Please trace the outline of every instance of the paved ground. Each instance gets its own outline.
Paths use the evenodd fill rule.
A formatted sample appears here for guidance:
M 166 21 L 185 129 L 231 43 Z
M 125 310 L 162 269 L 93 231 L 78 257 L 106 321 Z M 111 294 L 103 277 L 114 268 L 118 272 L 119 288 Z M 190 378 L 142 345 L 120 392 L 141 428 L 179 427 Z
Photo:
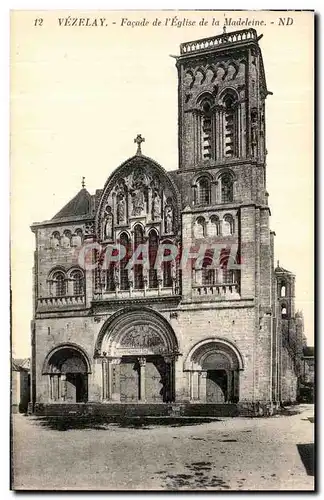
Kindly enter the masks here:
M 202 424 L 165 426 L 146 424 L 142 427 L 108 424 L 89 425 L 82 429 L 78 428 L 63 430 L 56 421 L 46 421 L 14 414 L 13 452 L 15 457 L 14 468 L 14 489 L 75 489 L 122 490 L 199 489 L 224 490 L 313 490 L 314 484 L 312 457 L 314 423 L 312 405 L 297 406 L 299 414 L 264 419 L 226 418 Z

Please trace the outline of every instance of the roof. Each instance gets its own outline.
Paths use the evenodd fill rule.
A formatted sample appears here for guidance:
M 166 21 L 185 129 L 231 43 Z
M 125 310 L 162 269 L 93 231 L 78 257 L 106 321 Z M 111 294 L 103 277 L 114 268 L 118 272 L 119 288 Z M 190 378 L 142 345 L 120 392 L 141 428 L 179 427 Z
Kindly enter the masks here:
M 15 371 L 19 371 L 24 370 L 28 371 L 30 368 L 30 358 L 20 358 L 18 359 L 12 359 L 12 369 Z
M 275 273 L 280 273 L 294 275 L 292 272 L 286 269 L 279 265 L 279 261 L 277 261 L 277 267 L 275 269 Z
M 68 202 L 51 220 L 57 220 L 68 217 L 72 217 L 84 215 L 91 214 L 91 205 L 92 198 L 89 192 L 83 187 L 77 194 L 77 195 Z

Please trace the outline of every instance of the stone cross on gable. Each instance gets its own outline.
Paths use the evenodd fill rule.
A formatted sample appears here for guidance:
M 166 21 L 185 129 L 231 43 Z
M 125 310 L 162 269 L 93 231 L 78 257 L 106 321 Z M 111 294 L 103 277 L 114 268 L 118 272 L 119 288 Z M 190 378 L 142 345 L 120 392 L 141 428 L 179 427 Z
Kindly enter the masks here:
M 141 147 L 141 143 L 144 142 L 145 142 L 145 138 L 142 138 L 141 134 L 138 134 L 136 138 L 134 139 L 134 143 L 138 144 L 137 145 L 137 150 L 136 155 L 140 155 L 142 154 Z

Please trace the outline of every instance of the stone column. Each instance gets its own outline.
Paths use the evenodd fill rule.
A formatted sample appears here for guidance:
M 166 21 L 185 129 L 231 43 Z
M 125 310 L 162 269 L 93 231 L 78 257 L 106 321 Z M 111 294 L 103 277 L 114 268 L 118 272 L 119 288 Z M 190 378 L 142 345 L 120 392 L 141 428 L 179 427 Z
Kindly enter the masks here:
M 232 402 L 233 398 L 233 393 L 232 389 L 233 385 L 233 373 L 231 370 L 227 370 L 227 397 L 225 401 L 226 402 Z
M 52 402 L 53 400 L 53 387 L 52 380 L 53 382 L 53 377 L 50 373 L 48 376 L 48 388 L 49 402 Z
M 237 107 L 237 111 L 236 116 L 237 117 L 236 124 L 237 144 L 237 156 L 240 157 L 242 156 L 242 143 L 241 138 L 242 134 L 241 119 L 241 104 L 239 103 Z
M 129 296 L 131 297 L 133 296 L 134 280 L 134 274 L 133 269 L 131 270 L 129 270 L 128 273 L 129 291 Z
M 120 365 L 121 359 L 117 358 L 112 360 L 112 371 L 111 369 L 112 375 L 112 381 L 111 385 L 112 389 L 111 396 L 111 400 L 115 402 L 120 402 Z
M 107 365 L 107 399 L 110 400 L 112 399 L 112 361 L 109 359 L 108 358 Z
M 211 204 L 214 205 L 218 202 L 218 195 L 217 191 L 218 187 L 218 181 L 212 181 L 211 184 Z
M 203 371 L 199 372 L 199 401 L 203 403 L 206 402 L 206 383 L 207 373 L 206 371 Z
M 59 399 L 63 401 L 67 400 L 66 399 L 66 374 L 61 374 L 61 376 L 59 382 L 59 390 L 60 388 L 59 395 Z
M 52 400 L 54 401 L 58 401 L 58 374 L 57 376 L 56 374 L 51 376 L 52 384 Z
M 201 117 L 198 111 L 194 110 L 192 114 L 193 120 L 194 139 L 193 143 L 194 153 L 194 163 L 196 164 L 200 161 L 201 157 L 202 144 L 201 141 Z
M 74 295 L 73 290 L 73 279 L 69 278 L 71 279 L 67 279 L 67 294 L 68 296 L 72 296 Z
M 191 370 L 189 373 L 189 397 L 190 401 L 193 401 L 194 397 L 193 388 L 193 373 Z
M 219 136 L 218 143 L 218 160 L 222 160 L 224 156 L 224 111 L 221 107 L 218 112 L 219 121 L 218 132 L 218 138 Z
M 216 142 L 216 159 L 217 161 L 220 160 L 221 156 L 221 110 L 222 109 L 218 108 L 216 110 L 216 138 L 215 136 Z
M 108 373 L 107 369 L 108 365 L 108 362 L 106 358 L 103 358 L 102 361 L 102 400 L 104 401 L 108 399 Z
M 197 371 L 190 371 L 190 401 L 195 401 L 199 400 L 199 372 Z
M 146 294 L 148 286 L 148 270 L 143 264 L 143 276 L 144 292 L 144 296 L 146 296 Z
M 193 385 L 193 400 L 199 400 L 199 371 L 195 371 L 191 374 L 193 375 L 192 379 Z
M 168 402 L 174 401 L 175 399 L 175 361 L 173 357 L 171 356 L 166 356 L 165 355 L 164 360 L 167 366 L 168 374 L 168 379 L 167 398 L 166 398 Z
M 141 357 L 139 358 L 140 372 L 140 396 L 139 398 L 141 402 L 145 402 L 146 400 L 146 396 L 145 392 L 146 386 L 145 373 L 146 359 L 145 357 Z
M 241 157 L 244 158 L 246 157 L 246 147 L 247 133 L 246 112 L 245 110 L 246 106 L 245 101 L 244 101 L 240 103 L 240 126 L 241 134 L 240 132 L 241 150 Z

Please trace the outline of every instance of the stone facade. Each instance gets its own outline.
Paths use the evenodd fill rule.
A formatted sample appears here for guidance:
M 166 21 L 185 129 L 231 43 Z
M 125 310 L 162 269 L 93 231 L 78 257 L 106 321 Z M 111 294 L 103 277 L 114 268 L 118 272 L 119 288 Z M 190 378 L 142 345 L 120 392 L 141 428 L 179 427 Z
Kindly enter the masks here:
M 243 408 L 266 408 L 271 412 L 281 401 L 296 400 L 296 352 L 292 350 L 285 330 L 297 331 L 294 309 L 294 276 L 278 266 L 274 270 L 274 234 L 269 228 L 270 212 L 266 187 L 265 102 L 268 93 L 260 48 L 255 30 L 248 29 L 182 45 L 176 63 L 179 79 L 179 170 L 168 171 L 142 153 L 142 137 L 136 136 L 137 152 L 114 171 L 103 188 L 91 196 L 84 187 L 52 220 L 32 225 L 36 240 L 34 275 L 34 317 L 32 323 L 32 400 L 34 405 L 93 403 L 108 405 L 114 403 L 194 403 L 235 404 Z M 291 295 L 283 297 L 277 292 L 284 282 Z M 217 253 L 217 266 L 208 267 Z M 205 245 L 206 251 L 202 260 L 199 253 Z

